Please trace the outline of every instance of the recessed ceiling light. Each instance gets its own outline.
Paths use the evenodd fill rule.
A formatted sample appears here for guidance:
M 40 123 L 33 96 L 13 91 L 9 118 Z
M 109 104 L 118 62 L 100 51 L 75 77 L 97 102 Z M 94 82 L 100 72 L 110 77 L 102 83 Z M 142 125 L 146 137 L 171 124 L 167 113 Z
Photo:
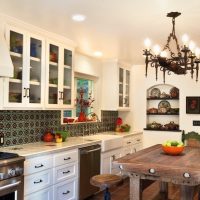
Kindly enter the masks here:
M 94 56 L 99 57 L 100 57 L 104 54 L 100 51 L 96 51 L 95 53 L 94 51 Z
M 86 16 L 79 14 L 74 14 L 73 16 L 72 14 L 72 19 L 75 21 L 80 22 L 84 21 L 86 18 Z

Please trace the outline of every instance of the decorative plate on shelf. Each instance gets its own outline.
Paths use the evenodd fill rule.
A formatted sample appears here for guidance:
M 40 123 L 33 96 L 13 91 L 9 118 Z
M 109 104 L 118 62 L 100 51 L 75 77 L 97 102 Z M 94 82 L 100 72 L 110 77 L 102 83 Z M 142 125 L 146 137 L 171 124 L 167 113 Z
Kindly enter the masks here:
M 179 89 L 175 87 L 174 87 L 170 89 L 170 94 L 171 98 L 178 98 L 179 96 Z
M 161 94 L 161 93 L 160 89 L 156 88 L 153 88 L 150 92 L 150 96 L 153 98 L 159 98 Z
M 162 102 L 161 100 L 159 104 L 158 105 L 158 109 L 159 113 L 166 113 L 170 110 L 171 106 L 169 102 L 164 100 Z

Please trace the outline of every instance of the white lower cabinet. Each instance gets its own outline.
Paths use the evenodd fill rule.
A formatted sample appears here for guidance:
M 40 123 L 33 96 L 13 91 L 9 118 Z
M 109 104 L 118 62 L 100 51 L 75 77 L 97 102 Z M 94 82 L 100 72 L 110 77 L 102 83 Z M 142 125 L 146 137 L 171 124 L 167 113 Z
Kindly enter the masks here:
M 24 200 L 53 200 L 53 188 L 52 186 L 47 188 L 46 188 L 32 194 L 25 196 Z
M 123 149 L 121 148 L 120 148 L 106 152 L 102 153 L 101 156 L 101 174 L 120 174 L 120 169 L 115 166 L 112 164 L 113 160 L 114 160 L 121 157 L 122 155 Z
M 53 189 L 54 193 L 54 200 L 76 200 L 77 198 L 77 179 L 73 178 L 74 179 L 65 180 L 67 181 L 62 181 L 55 185 L 54 185 Z
M 134 153 L 142 149 L 143 148 L 142 141 L 142 134 L 138 134 L 134 135 L 131 135 L 124 138 L 123 150 L 123 154 L 124 156 L 127 155 Z
M 50 154 L 46 156 L 37 156 L 33 158 L 26 159 L 24 166 L 24 199 L 27 200 L 78 200 L 78 188 L 77 190 L 78 184 L 78 149 L 67 151 L 62 151 L 58 153 Z

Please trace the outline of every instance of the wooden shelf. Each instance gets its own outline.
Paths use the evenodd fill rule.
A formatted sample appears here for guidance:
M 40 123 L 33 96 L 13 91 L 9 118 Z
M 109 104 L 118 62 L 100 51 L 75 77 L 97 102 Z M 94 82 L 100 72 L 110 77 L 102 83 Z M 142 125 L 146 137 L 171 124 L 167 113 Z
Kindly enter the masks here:
M 71 71 L 72 67 L 71 66 L 65 65 L 64 66 L 65 69 L 70 69 Z
M 147 115 L 177 115 L 178 117 L 179 113 L 174 114 L 168 113 L 147 113 Z
M 147 98 L 147 100 L 179 100 L 179 98 Z
M 17 79 L 11 78 L 10 77 L 9 82 L 16 83 L 22 83 L 22 80 L 21 79 Z
M 63 86 L 64 89 L 71 89 L 71 87 L 69 86 Z
M 155 129 L 151 129 L 145 128 L 142 130 L 153 131 L 162 131 L 175 132 L 181 132 L 183 130 L 169 130 Z
M 49 87 L 57 88 L 59 86 L 56 84 L 49 84 Z
M 30 81 L 31 86 L 32 85 L 36 85 L 39 86 L 40 84 L 40 82 L 36 81 Z
M 58 65 L 58 63 L 50 61 L 49 64 L 49 65 L 57 67 Z
M 15 57 L 22 58 L 22 54 L 10 51 L 10 55 Z
M 32 61 L 39 62 L 42 60 L 40 58 L 34 57 L 30 57 L 31 62 Z

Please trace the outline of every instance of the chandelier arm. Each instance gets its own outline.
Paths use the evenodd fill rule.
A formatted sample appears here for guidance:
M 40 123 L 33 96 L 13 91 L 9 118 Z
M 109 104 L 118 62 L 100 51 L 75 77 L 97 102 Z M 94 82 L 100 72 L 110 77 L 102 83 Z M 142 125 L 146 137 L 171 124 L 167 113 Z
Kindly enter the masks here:
M 164 67 L 163 74 L 163 82 L 165 85 L 165 75 L 166 71 Z
M 197 62 L 196 65 L 196 83 L 198 81 L 198 77 L 199 67 L 199 62 Z
M 191 77 L 193 80 L 194 68 L 194 57 L 191 56 Z
M 168 37 L 167 42 L 167 43 L 163 49 L 163 51 L 167 49 L 169 50 L 170 54 L 172 54 L 172 52 L 169 46 L 169 45 L 171 41 L 171 39 L 175 40 L 176 44 L 177 52 L 179 53 L 180 52 L 180 48 L 177 37 L 176 38 L 175 29 L 175 17 L 173 17 L 172 19 L 172 23 L 173 27 L 172 25 L 172 31 Z
M 158 62 L 155 62 L 155 66 L 156 78 L 156 82 L 158 78 Z

